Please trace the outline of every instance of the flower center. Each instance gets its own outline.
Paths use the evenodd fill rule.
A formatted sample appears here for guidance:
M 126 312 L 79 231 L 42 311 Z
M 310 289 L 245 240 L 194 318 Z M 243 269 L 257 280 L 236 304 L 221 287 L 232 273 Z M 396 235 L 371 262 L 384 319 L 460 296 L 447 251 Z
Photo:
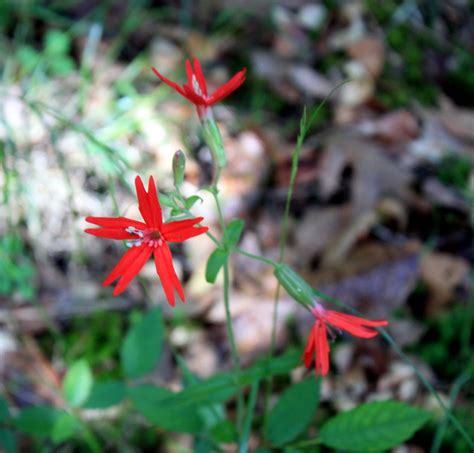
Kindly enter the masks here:
M 150 229 L 140 230 L 134 227 L 130 226 L 126 228 L 127 232 L 139 237 L 136 239 L 127 241 L 126 245 L 130 247 L 137 246 L 146 245 L 150 247 L 156 248 L 162 245 L 163 241 L 160 231 L 155 229 Z

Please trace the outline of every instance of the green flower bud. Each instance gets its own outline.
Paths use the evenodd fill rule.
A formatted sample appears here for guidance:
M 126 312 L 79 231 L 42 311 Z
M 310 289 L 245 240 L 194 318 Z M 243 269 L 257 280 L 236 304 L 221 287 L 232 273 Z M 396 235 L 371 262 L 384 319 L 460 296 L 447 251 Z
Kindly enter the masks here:
M 288 266 L 284 264 L 279 264 L 275 266 L 274 274 L 279 282 L 288 293 L 292 297 L 299 303 L 308 308 L 313 308 L 314 304 L 314 295 L 311 286 L 307 284 L 305 280 L 301 277 Z
M 203 132 L 203 136 L 206 143 L 210 149 L 212 153 L 216 166 L 220 169 L 224 168 L 227 162 L 224 148 L 221 137 L 220 132 L 217 125 L 212 117 L 206 117 L 202 122 Z
M 175 187 L 179 188 L 182 184 L 184 180 L 184 177 L 186 161 L 185 154 L 180 150 L 175 152 L 173 159 L 173 171 L 174 183 Z

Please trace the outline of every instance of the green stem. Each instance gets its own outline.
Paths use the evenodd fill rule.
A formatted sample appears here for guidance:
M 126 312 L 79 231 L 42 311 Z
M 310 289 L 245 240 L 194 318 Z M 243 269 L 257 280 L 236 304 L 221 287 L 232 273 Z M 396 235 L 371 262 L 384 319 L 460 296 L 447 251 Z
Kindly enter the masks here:
M 443 438 L 448 424 L 448 420 L 446 416 L 444 416 L 436 432 L 431 448 L 430 453 L 438 453 L 442 444 Z M 464 373 L 458 377 L 454 383 L 450 393 L 450 400 L 449 404 L 452 408 L 456 399 L 463 385 L 467 383 L 470 379 L 468 373 Z
M 260 381 L 258 380 L 252 384 L 247 407 L 247 413 L 244 422 L 241 438 L 239 444 L 239 453 L 247 453 L 248 449 L 248 441 L 251 429 L 253 416 L 255 408 L 259 386 Z
M 226 261 L 223 267 L 224 277 L 224 300 L 226 319 L 227 334 L 230 342 L 233 366 L 238 375 L 240 376 L 241 367 L 240 366 L 240 359 L 237 348 L 232 323 L 232 318 L 230 310 L 230 300 L 229 293 L 230 287 L 229 268 L 228 261 Z M 240 428 L 244 409 L 242 390 L 239 390 L 237 401 L 237 426 Z
M 232 250 L 237 253 L 252 259 L 269 265 L 273 267 L 274 267 L 278 264 L 276 262 L 268 258 L 267 258 L 257 255 L 251 253 L 239 248 L 235 248 Z

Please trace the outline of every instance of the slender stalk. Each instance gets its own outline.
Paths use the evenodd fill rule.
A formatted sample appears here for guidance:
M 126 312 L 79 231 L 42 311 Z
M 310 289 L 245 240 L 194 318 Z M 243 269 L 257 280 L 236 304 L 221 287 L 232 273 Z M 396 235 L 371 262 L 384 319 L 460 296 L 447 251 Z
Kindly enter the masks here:
M 229 268 L 228 261 L 226 261 L 223 267 L 224 277 L 224 301 L 226 317 L 226 327 L 231 349 L 232 360 L 235 371 L 239 374 L 241 370 L 240 359 L 237 348 L 233 329 L 231 312 L 230 311 L 230 300 L 229 293 L 230 287 Z M 244 405 L 242 391 L 243 390 L 239 389 L 237 400 L 237 426 L 241 427 L 242 418 L 244 409 Z
M 290 209 L 296 178 L 298 172 L 299 160 L 303 143 L 308 132 L 314 123 L 321 109 L 326 103 L 335 91 L 341 86 L 350 80 L 344 80 L 331 90 L 331 91 L 311 113 L 308 119 L 306 107 L 304 110 L 300 123 L 300 128 L 295 147 L 292 156 L 292 161 L 290 179 L 283 218 L 279 246 L 279 257 L 278 262 L 282 263 L 284 260 L 285 251 L 288 238 L 289 226 L 289 217 Z M 272 357 L 275 351 L 276 343 L 276 328 L 278 317 L 278 310 L 281 286 L 278 282 L 275 294 L 272 318 L 271 343 L 268 356 Z M 272 387 L 273 380 L 270 376 L 266 382 L 264 402 L 264 418 L 263 429 L 265 429 L 268 419 L 267 409 Z
M 434 438 L 430 451 L 430 453 L 438 453 L 442 444 L 444 435 L 448 424 L 448 419 L 445 415 L 439 425 Z M 470 379 L 468 373 L 462 373 L 456 380 L 453 385 L 452 389 L 450 393 L 450 408 L 454 405 L 456 399 L 463 385 L 467 383 Z
M 241 438 L 239 444 L 239 453 L 247 453 L 248 449 L 248 441 L 251 429 L 253 416 L 255 408 L 258 393 L 259 385 L 260 381 L 258 380 L 252 384 L 250 393 L 248 401 L 246 417 L 245 418 Z
M 234 248 L 234 251 L 237 253 L 247 257 L 256 261 L 262 262 L 269 265 L 274 267 L 277 263 L 274 261 L 268 258 L 253 254 L 244 250 L 240 248 Z

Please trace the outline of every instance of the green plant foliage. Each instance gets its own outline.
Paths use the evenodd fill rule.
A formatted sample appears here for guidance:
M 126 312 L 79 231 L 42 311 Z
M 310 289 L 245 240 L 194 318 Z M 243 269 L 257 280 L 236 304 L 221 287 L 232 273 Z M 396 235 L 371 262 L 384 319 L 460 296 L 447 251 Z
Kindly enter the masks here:
M 304 432 L 307 427 L 313 418 L 318 406 L 320 381 L 312 376 L 296 384 L 290 386 L 282 395 L 270 413 L 266 432 L 266 436 L 270 442 L 276 445 L 281 445 L 291 441 Z
M 236 428 L 234 424 L 229 420 L 223 420 L 211 427 L 210 433 L 211 437 L 215 442 L 220 443 L 227 443 L 236 442 L 238 439 L 238 433 Z
M 55 443 L 60 443 L 65 441 L 73 437 L 79 431 L 80 425 L 79 421 L 75 417 L 68 413 L 62 413 L 56 420 L 52 428 L 51 435 L 51 440 Z
M 359 451 L 363 452 L 380 451 L 394 447 L 408 439 L 430 419 L 431 413 L 396 401 L 389 400 L 368 403 L 359 406 L 352 410 L 336 415 L 324 424 L 319 434 L 324 445 L 337 449 L 341 449 L 345 451 Z
M 118 377 L 120 372 L 117 362 L 120 355 L 120 348 L 124 333 L 126 323 L 126 319 L 120 313 L 108 311 L 110 312 L 98 312 L 90 316 L 76 319 L 72 324 L 71 328 L 64 337 L 66 345 L 66 363 L 71 364 L 80 358 L 82 358 L 87 361 L 94 370 L 102 377 Z M 104 330 L 104 325 L 108 326 Z
M 79 360 L 72 365 L 68 370 L 64 378 L 63 385 L 63 395 L 65 399 L 71 407 L 80 407 L 88 398 L 92 389 L 93 383 L 93 377 L 89 366 L 85 360 Z
M 96 409 L 104 409 L 121 403 L 126 394 L 126 388 L 122 381 L 115 380 L 109 380 L 107 381 L 95 383 L 89 396 L 84 405 L 85 408 Z
M 8 453 L 12 453 L 17 451 L 16 440 L 16 438 L 13 432 L 5 429 L 0 429 L 0 443 L 1 451 L 4 451 Z
M 195 407 L 178 407 L 172 404 L 166 403 L 173 394 L 170 390 L 148 384 L 144 384 L 136 387 L 132 387 L 128 390 L 128 394 L 135 408 L 151 422 L 155 425 L 163 429 L 176 432 L 199 433 L 203 428 L 202 421 L 197 412 Z
M 216 248 L 210 255 L 206 265 L 205 278 L 208 283 L 214 283 L 220 270 L 225 263 L 228 257 L 228 252 L 225 250 L 220 248 Z
M 64 413 L 64 412 L 49 406 L 34 406 L 23 409 L 13 420 L 13 424 L 18 430 L 30 435 L 41 438 L 49 438 L 56 423 Z
M 121 350 L 121 362 L 123 371 L 127 377 L 133 379 L 141 377 L 150 372 L 155 368 L 159 360 L 161 354 L 163 338 L 163 324 L 161 308 L 157 307 L 147 313 L 137 322 L 130 328 L 123 342 Z
M 0 295 L 12 295 L 18 293 L 23 298 L 27 300 L 34 298 L 36 292 L 34 283 L 35 269 L 23 242 L 19 236 L 15 234 L 6 234 L 0 237 Z
M 244 226 L 244 221 L 240 219 L 232 219 L 226 227 L 224 234 L 226 248 L 230 250 L 231 249 L 236 246 L 241 237 Z
M 8 407 L 8 403 L 6 399 L 2 397 L 0 397 L 0 422 L 4 422 L 7 421 L 10 417 L 9 409 Z

